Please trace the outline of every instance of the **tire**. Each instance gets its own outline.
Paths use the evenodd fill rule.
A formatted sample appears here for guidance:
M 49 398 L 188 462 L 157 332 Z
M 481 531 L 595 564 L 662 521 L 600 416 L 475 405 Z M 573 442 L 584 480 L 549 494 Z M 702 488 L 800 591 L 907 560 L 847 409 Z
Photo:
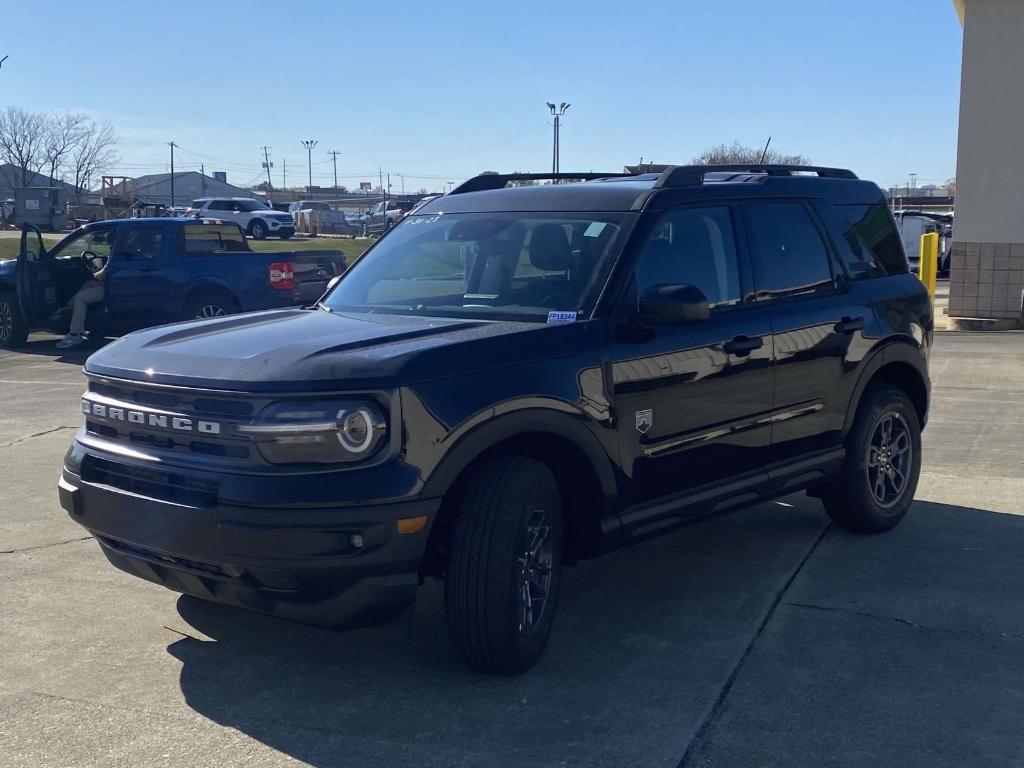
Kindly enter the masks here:
M 903 519 L 912 502 L 919 478 L 921 462 L 921 431 L 917 414 L 910 400 L 902 390 L 888 385 L 872 385 L 864 392 L 853 427 L 846 441 L 846 459 L 840 475 L 822 494 L 823 504 L 832 521 L 844 529 L 858 533 L 878 533 L 892 529 Z
M 256 240 L 263 240 L 267 237 L 268 231 L 267 225 L 261 220 L 258 219 L 251 222 L 249 226 L 249 233 L 252 238 Z
M 13 292 L 3 291 L 0 295 L 0 348 L 10 349 L 19 347 L 25 344 L 29 333 L 28 324 L 22 314 L 16 296 Z
M 536 663 L 546 647 L 557 603 L 561 577 L 562 514 L 558 488 L 552 473 L 544 463 L 521 457 L 502 457 L 487 463 L 469 482 L 464 493 L 445 578 L 445 612 L 450 635 L 472 668 L 491 674 L 512 675 L 524 672 Z M 537 542 L 534 557 L 525 556 L 531 539 Z
M 214 291 L 203 291 L 189 297 L 186 301 L 182 313 L 182 320 L 204 320 L 222 317 L 239 312 L 240 308 L 237 302 L 230 296 L 225 293 Z

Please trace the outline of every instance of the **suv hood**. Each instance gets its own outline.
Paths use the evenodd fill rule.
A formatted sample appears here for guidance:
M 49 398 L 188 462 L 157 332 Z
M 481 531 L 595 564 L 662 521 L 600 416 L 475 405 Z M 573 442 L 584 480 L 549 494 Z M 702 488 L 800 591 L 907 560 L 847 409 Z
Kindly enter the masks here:
M 557 325 L 369 314 L 349 314 L 316 310 L 287 309 L 157 327 L 128 335 L 91 355 L 84 368 L 89 375 L 202 388 L 258 392 L 295 392 L 393 387 L 417 381 L 571 354 L 579 350 L 584 324 Z

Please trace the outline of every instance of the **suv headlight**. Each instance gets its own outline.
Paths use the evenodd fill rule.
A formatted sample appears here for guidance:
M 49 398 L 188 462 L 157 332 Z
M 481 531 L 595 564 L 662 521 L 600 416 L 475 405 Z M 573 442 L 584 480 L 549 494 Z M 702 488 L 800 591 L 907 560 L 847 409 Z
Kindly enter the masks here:
M 262 456 L 270 463 L 279 464 L 310 463 L 347 463 L 365 460 L 375 454 L 382 444 L 387 434 L 387 422 L 379 405 L 369 400 L 289 403 L 280 403 L 269 406 L 261 412 L 255 424 L 237 426 L 237 432 L 253 439 Z

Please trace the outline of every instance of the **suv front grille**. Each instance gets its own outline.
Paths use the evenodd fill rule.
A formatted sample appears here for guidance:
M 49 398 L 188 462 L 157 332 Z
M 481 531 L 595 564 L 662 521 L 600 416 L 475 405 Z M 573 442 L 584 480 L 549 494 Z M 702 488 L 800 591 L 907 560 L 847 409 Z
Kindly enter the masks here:
M 187 389 L 155 388 L 128 384 L 91 381 L 83 402 L 87 432 L 104 439 L 165 452 L 242 461 L 252 459 L 255 453 L 249 437 L 235 432 L 238 423 L 249 423 L 261 404 L 242 397 L 216 396 Z
M 198 479 L 173 473 L 112 462 L 93 456 L 85 456 L 82 465 L 82 480 L 87 483 L 107 486 L 145 497 L 193 507 L 210 508 L 217 506 L 219 488 L 216 482 Z

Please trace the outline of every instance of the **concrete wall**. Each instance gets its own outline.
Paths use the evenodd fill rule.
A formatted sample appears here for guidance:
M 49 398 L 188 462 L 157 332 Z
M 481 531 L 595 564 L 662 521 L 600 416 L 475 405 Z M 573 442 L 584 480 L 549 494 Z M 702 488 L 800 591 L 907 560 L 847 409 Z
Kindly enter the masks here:
M 1024 269 L 1024 3 L 1019 0 L 966 0 L 956 5 L 962 13 L 964 32 L 957 166 L 957 188 L 949 314 L 955 317 L 1009 318 L 1021 316 L 1021 280 Z

